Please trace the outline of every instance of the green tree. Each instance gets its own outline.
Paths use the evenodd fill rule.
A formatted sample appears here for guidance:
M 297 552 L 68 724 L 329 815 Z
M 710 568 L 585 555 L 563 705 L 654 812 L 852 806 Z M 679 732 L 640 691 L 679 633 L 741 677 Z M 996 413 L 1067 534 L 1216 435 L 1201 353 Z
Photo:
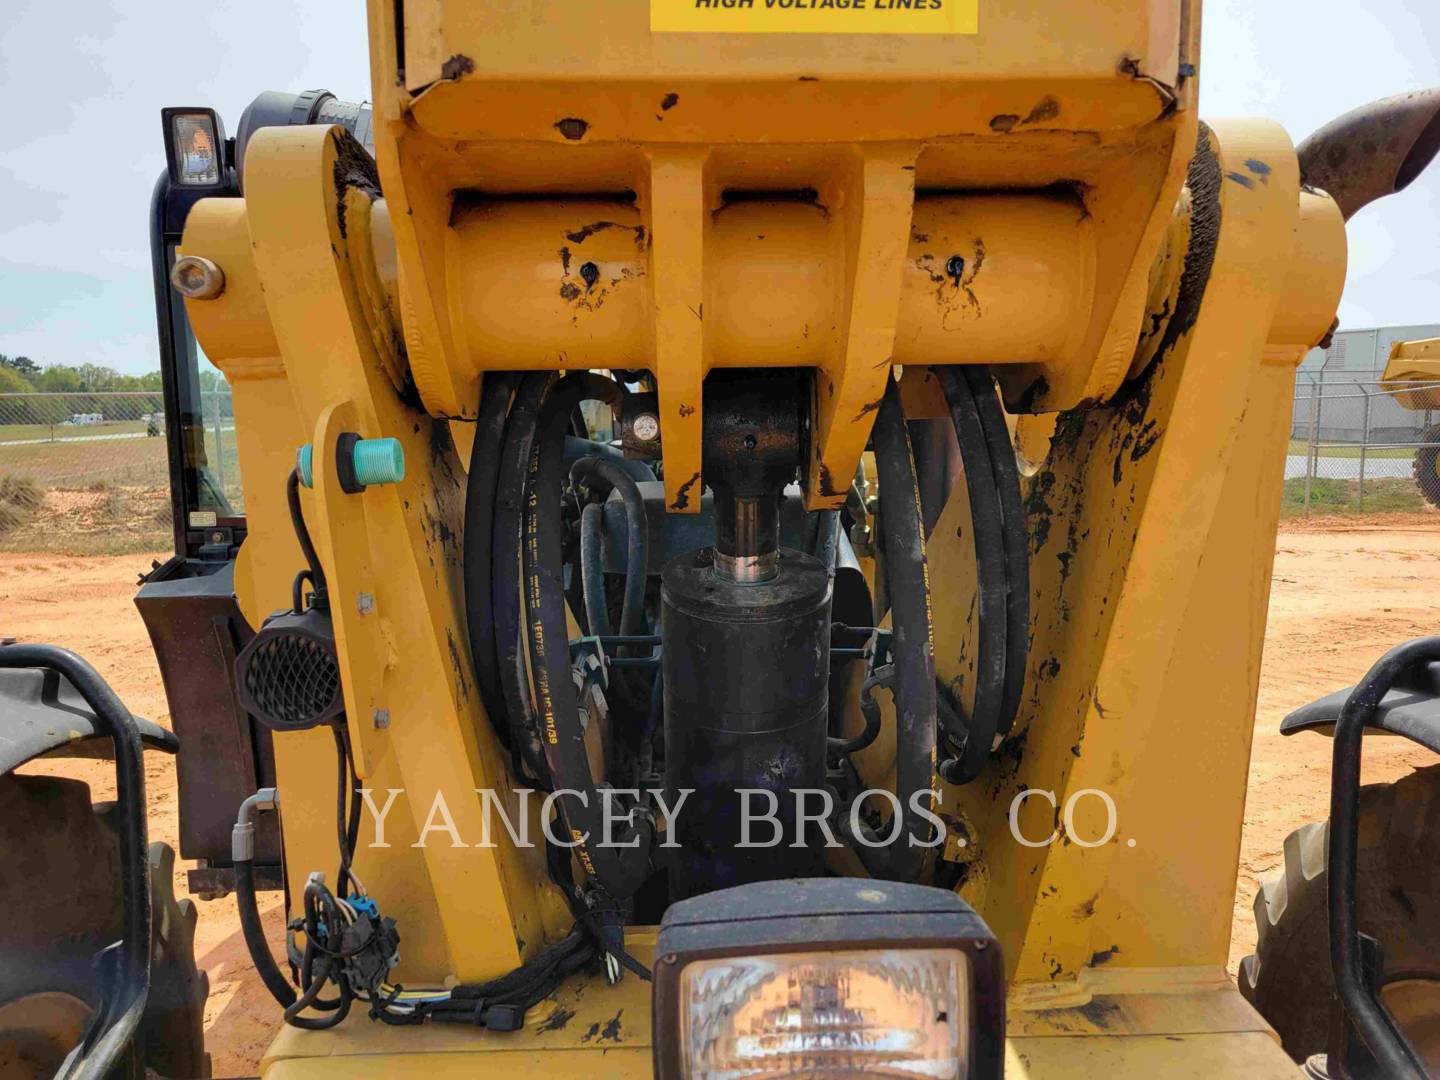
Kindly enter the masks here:
M 80 377 L 82 390 L 93 392 L 106 392 L 120 389 L 120 384 L 123 378 L 118 372 L 111 368 L 100 365 L 86 363 L 80 365 L 75 369 Z
M 34 387 L 17 369 L 8 363 L 0 363 L 0 393 L 30 393 L 34 391 Z
M 114 389 L 130 392 L 158 392 L 162 390 L 162 378 L 159 370 L 141 375 L 121 375 L 118 384 Z
M 86 389 L 77 370 L 63 365 L 53 364 L 45 366 L 40 373 L 33 378 L 32 382 L 36 390 L 49 393 L 68 393 L 81 392 Z

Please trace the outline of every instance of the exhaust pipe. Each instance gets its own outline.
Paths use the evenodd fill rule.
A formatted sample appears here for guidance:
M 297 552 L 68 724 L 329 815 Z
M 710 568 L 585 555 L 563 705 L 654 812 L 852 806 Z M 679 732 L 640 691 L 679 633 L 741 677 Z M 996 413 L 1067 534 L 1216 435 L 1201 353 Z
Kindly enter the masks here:
M 1440 150 L 1440 87 L 1384 98 L 1347 112 L 1310 135 L 1297 147 L 1302 183 L 1326 191 L 1336 202 L 1346 220 L 1373 201 L 1403 189 L 1420 174 Z

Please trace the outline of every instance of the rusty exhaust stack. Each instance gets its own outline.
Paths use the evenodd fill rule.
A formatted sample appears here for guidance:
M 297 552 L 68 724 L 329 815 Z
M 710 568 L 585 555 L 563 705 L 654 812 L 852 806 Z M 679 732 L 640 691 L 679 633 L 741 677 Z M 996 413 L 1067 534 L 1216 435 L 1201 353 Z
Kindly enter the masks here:
M 1297 147 L 1302 181 L 1332 195 L 1347 221 L 1363 207 L 1380 198 L 1403 189 L 1420 174 L 1440 150 L 1440 87 L 1384 98 L 1347 112 L 1310 135 Z

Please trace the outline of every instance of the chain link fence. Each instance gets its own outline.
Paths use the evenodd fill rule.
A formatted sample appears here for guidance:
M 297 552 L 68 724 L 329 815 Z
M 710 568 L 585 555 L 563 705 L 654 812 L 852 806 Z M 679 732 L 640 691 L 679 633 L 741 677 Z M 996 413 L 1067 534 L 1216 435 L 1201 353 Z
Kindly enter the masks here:
M 1412 512 L 1440 504 L 1440 476 L 1436 470 L 1440 444 L 1440 383 L 1341 379 L 1327 380 L 1302 371 L 1297 382 L 1286 466 L 1282 514 Z
M 170 545 L 171 519 L 163 398 L 159 392 L 113 392 L 109 393 L 0 393 L 0 550 L 92 553 L 165 550 Z M 1286 515 L 1418 511 L 1440 503 L 1440 382 L 1399 383 L 1302 371 L 1296 385 L 1281 511 Z M 235 512 L 244 513 L 229 389 L 202 392 L 199 427 L 204 431 L 206 482 L 223 494 Z
M 93 553 L 163 550 L 171 544 L 171 516 L 164 402 L 160 392 L 115 392 L 107 393 L 0 393 L 0 550 Z M 241 505 L 240 478 L 235 463 L 234 424 L 229 391 L 202 393 L 202 423 L 212 481 Z

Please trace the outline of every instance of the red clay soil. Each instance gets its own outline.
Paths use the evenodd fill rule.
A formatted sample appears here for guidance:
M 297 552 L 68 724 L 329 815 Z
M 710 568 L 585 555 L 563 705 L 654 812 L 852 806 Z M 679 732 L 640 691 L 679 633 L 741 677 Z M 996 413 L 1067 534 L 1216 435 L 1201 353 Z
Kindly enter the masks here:
M 1287 711 L 1355 680 L 1389 645 L 1436 629 L 1435 598 L 1440 591 L 1440 515 L 1408 514 L 1376 519 L 1296 519 L 1284 523 L 1279 540 L 1253 747 L 1250 789 L 1237 887 L 1230 967 L 1253 948 L 1254 931 L 1250 908 L 1259 880 L 1278 868 L 1285 836 L 1300 824 L 1325 817 L 1330 743 L 1317 735 L 1281 739 L 1277 726 Z M 61 644 L 89 658 L 135 712 L 167 723 L 166 704 L 148 639 L 132 602 L 137 573 L 150 565 L 145 556 L 77 557 L 0 553 L 0 634 Z M 216 1077 L 256 1074 L 261 1057 L 278 1026 L 278 1009 L 251 971 L 231 899 L 200 903 L 196 956 L 211 978 L 211 995 L 206 1014 L 207 1039 Z M 151 753 L 146 768 L 152 838 L 176 844 L 176 783 L 172 761 Z M 1392 779 L 1429 759 L 1427 752 L 1396 739 L 1367 743 L 1366 780 Z M 83 762 L 49 762 L 29 768 L 84 776 L 101 799 L 114 791 L 107 765 Z M 282 931 L 278 895 L 261 901 L 266 923 L 278 949 Z M 176 868 L 176 895 L 185 897 L 184 864 Z

